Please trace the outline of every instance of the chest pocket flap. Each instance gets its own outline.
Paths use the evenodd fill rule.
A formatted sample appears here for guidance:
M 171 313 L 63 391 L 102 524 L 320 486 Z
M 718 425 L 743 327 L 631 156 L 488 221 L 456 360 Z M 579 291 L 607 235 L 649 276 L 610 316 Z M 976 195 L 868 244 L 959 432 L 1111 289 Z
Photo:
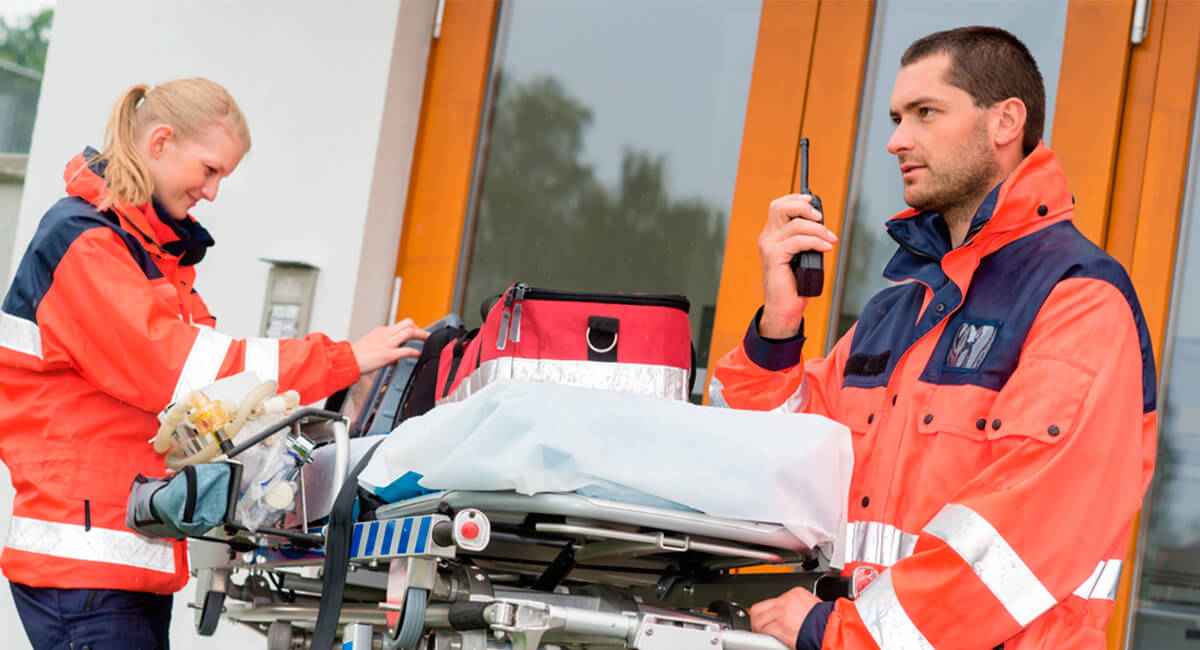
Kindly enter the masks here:
M 924 398 L 918 400 L 919 410 L 916 414 L 916 424 L 918 432 L 924 434 L 936 434 L 943 433 L 978 441 L 987 440 L 987 415 L 997 394 L 994 390 L 969 384 L 932 386 L 924 384 L 920 387 L 929 393 Z
M 1094 380 L 1094 373 L 1087 369 L 1063 360 L 1047 358 L 1023 359 L 995 400 L 989 413 L 986 432 L 988 439 L 995 440 L 1011 437 L 1033 438 L 1049 444 L 1054 444 L 1073 434 L 1085 399 Z

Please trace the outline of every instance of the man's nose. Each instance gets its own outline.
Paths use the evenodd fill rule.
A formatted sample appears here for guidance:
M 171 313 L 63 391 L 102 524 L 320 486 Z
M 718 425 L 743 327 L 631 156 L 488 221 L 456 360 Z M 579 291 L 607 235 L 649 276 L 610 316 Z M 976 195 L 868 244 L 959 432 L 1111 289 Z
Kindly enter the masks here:
M 203 197 L 210 202 L 215 201 L 219 188 L 219 181 L 213 180 L 206 183 L 205 184 L 202 190 Z
M 912 142 L 903 120 L 894 129 L 892 134 L 887 143 L 887 151 L 893 155 L 897 155 L 912 148 Z

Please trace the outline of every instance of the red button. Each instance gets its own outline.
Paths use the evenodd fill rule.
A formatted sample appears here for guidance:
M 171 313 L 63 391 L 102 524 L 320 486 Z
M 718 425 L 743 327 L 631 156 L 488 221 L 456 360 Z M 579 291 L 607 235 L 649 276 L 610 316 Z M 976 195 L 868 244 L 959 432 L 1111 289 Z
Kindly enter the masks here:
M 471 522 L 466 522 L 461 528 L 460 532 L 461 532 L 463 538 L 467 540 L 473 540 L 479 537 L 480 531 L 478 524 Z

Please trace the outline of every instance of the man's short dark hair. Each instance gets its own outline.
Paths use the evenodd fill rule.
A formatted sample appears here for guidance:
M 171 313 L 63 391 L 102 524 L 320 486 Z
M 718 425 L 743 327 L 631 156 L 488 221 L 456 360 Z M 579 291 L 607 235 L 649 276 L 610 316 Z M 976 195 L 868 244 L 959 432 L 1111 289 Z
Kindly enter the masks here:
M 1029 50 L 1016 36 L 1002 29 L 983 26 L 968 26 L 934 33 L 921 38 L 911 44 L 901 58 L 901 65 L 906 66 L 931 56 L 944 53 L 949 56 L 951 62 L 946 81 L 968 93 L 978 107 L 987 107 L 1013 97 L 1021 99 L 1027 110 L 1022 150 L 1026 156 L 1036 147 L 1043 135 L 1045 116 L 1045 92 L 1043 79 Z

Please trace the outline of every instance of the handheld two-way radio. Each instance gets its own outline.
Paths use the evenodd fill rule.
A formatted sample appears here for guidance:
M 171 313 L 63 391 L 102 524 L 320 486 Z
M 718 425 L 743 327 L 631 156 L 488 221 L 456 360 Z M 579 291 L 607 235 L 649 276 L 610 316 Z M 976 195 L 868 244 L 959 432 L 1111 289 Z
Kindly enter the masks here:
M 805 297 L 811 297 L 820 295 L 823 289 L 823 254 L 818 251 L 811 250 L 801 252 L 793 256 L 790 262 L 790 266 L 795 276 L 798 294 Z M 800 143 L 800 193 L 812 196 L 811 205 L 816 211 L 822 214 L 823 224 L 823 208 L 820 198 L 813 194 L 809 186 L 808 174 L 809 142 L 808 138 L 801 138 Z

